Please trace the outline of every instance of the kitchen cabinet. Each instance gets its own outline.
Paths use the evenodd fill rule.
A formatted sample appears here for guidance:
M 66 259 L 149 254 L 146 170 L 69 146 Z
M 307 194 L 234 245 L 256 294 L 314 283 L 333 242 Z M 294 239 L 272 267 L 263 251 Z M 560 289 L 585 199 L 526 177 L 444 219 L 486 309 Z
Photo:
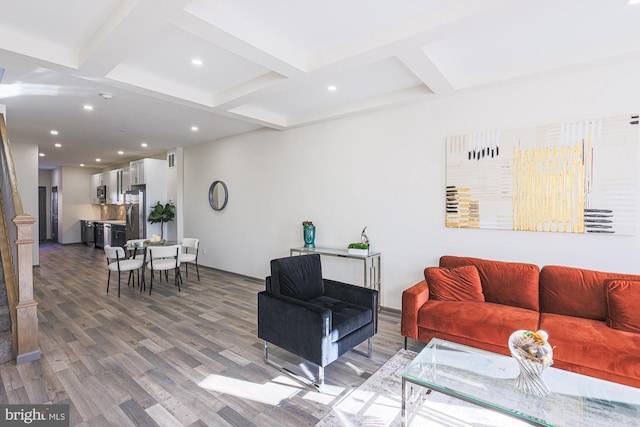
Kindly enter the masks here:
M 141 159 L 136 161 L 130 162 L 130 181 L 131 185 L 136 185 L 145 184 L 145 159 Z
M 107 193 L 106 204 L 114 204 L 118 202 L 119 180 L 119 173 L 116 169 L 103 174 L 107 175 Z
M 99 186 L 106 185 L 107 189 L 106 199 L 101 203 L 114 204 L 121 204 L 125 202 L 124 198 L 124 194 L 130 187 L 130 168 L 122 168 L 92 175 L 91 178 L 89 199 L 91 204 L 100 204 L 101 202 L 97 195 L 97 187 Z
M 147 184 L 155 181 L 160 178 L 166 178 L 167 169 L 168 169 L 166 160 L 158 159 L 146 158 L 130 162 L 130 185 L 136 185 Z
M 120 182 L 121 187 L 119 203 L 124 203 L 124 193 L 128 190 L 130 190 L 130 168 L 124 168 L 120 170 L 120 177 L 121 175 Z
M 100 222 L 96 222 L 95 225 L 95 248 L 103 249 L 104 245 L 104 223 Z
M 100 201 L 97 196 L 97 187 L 102 185 L 106 185 L 105 177 L 105 173 L 98 173 L 91 176 L 90 192 L 89 199 L 91 204 L 100 204 Z
M 100 204 L 101 202 L 97 195 L 97 187 L 105 184 L 107 192 L 105 200 L 101 203 L 114 204 L 125 204 L 124 195 L 127 190 L 130 190 L 132 185 L 144 185 L 148 183 L 153 183 L 154 190 L 160 182 L 160 190 L 157 195 L 153 194 L 154 198 L 157 196 L 163 200 L 166 195 L 166 182 L 167 164 L 166 160 L 145 158 L 131 162 L 128 168 L 127 167 L 97 174 L 91 175 L 90 194 L 89 199 L 91 204 Z
M 124 225 L 117 225 L 113 224 L 111 228 L 111 246 L 116 247 L 116 246 L 123 247 L 126 243 L 126 229 Z

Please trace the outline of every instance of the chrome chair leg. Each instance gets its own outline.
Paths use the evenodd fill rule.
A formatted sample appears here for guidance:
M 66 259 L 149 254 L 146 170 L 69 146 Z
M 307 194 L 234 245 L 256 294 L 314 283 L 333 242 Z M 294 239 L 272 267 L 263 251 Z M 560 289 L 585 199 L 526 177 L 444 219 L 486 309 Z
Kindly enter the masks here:
M 268 343 L 265 339 L 264 344 L 264 355 L 263 355 L 265 363 L 266 363 L 276 368 L 284 373 L 288 375 L 295 380 L 310 388 L 315 391 L 322 392 L 324 388 L 324 367 L 318 365 L 318 381 L 317 383 L 303 377 L 284 367 L 269 359 L 268 347 Z
M 372 339 L 370 336 L 367 341 L 367 350 L 366 352 L 355 348 L 352 349 L 352 351 L 358 354 L 360 354 L 369 358 L 371 358 L 372 354 Z

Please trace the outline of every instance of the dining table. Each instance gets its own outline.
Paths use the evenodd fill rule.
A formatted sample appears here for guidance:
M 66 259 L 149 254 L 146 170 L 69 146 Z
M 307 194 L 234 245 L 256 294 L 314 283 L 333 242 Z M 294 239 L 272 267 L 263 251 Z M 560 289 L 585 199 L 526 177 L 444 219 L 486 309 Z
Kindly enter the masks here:
M 152 248 L 158 246 L 172 246 L 182 244 L 179 241 L 167 240 L 154 241 L 150 240 L 137 240 L 133 242 L 129 241 L 123 247 L 127 252 L 131 253 L 131 258 L 135 258 L 139 249 L 143 251 L 142 282 L 140 286 L 140 292 L 146 291 L 146 286 L 145 273 L 147 261 L 147 249 Z

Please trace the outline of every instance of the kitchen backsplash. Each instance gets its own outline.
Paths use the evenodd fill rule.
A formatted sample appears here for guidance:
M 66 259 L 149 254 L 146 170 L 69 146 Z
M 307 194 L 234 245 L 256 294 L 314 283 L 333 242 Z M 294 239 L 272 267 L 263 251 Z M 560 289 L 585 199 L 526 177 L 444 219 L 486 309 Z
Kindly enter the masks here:
M 110 219 L 115 220 L 126 220 L 126 205 L 106 204 L 100 206 L 101 214 L 99 219 L 106 220 Z

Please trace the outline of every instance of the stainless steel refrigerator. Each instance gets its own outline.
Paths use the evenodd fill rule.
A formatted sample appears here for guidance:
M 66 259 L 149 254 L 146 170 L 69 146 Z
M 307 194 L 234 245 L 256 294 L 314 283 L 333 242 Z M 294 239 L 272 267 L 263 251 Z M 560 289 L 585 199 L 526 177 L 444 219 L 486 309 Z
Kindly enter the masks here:
M 132 186 L 132 189 L 125 192 L 126 214 L 126 240 L 146 238 L 146 220 L 145 215 L 146 209 L 144 195 L 144 185 Z

